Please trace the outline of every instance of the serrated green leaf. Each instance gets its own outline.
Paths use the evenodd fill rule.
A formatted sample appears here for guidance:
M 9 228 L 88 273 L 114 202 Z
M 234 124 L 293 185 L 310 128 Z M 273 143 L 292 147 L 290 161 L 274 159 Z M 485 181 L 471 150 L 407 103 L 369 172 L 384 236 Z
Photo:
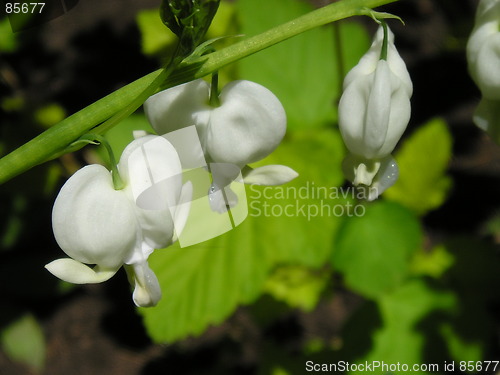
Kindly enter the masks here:
M 200 334 L 211 324 L 219 324 L 231 314 L 239 304 L 251 303 L 261 294 L 265 282 L 271 270 L 277 265 L 283 263 L 301 264 L 310 267 L 318 267 L 325 263 L 330 256 L 331 242 L 342 219 L 332 215 L 326 215 L 326 210 L 337 204 L 344 204 L 345 200 L 322 194 L 337 189 L 343 180 L 340 168 L 343 151 L 339 132 L 326 130 L 321 132 L 293 134 L 269 157 L 262 164 L 285 164 L 296 170 L 300 176 L 287 185 L 278 187 L 248 187 L 247 194 L 249 207 L 247 219 L 234 229 L 218 237 L 194 246 L 156 251 L 150 258 L 150 265 L 158 276 L 163 292 L 163 298 L 155 308 L 141 309 L 148 332 L 156 342 L 171 342 L 190 335 Z M 325 215 L 307 216 L 307 207 L 320 207 L 323 201 Z M 318 192 L 317 186 L 326 188 Z M 296 208 L 303 206 L 302 212 Z
M 417 129 L 403 144 L 395 156 L 400 172 L 399 178 L 395 185 L 384 193 L 385 198 L 398 202 L 414 210 L 417 214 L 422 215 L 440 206 L 445 200 L 452 185 L 452 180 L 445 173 L 452 154 L 452 139 L 444 121 L 440 119 L 434 119 Z
M 362 360 L 377 361 L 393 364 L 402 363 L 410 365 L 426 363 L 424 356 L 424 349 L 429 347 L 433 343 L 428 343 L 424 327 L 419 328 L 419 324 L 432 313 L 438 312 L 451 314 L 456 307 L 457 299 L 453 293 L 449 292 L 436 291 L 428 287 L 422 279 L 416 279 L 405 284 L 379 300 L 379 306 L 382 322 L 382 326 L 373 335 L 373 345 L 369 354 Z M 404 371 L 394 371 L 393 374 L 408 374 Z M 419 374 L 431 373 L 424 371 L 418 371 Z M 440 325 L 439 321 L 435 321 L 431 324 Z
M 45 339 L 41 327 L 35 318 L 31 314 L 26 314 L 6 327 L 0 334 L 0 339 L 1 345 L 4 351 L 12 360 L 23 363 L 38 372 L 43 369 L 45 361 Z
M 243 78 L 262 84 L 275 93 L 282 102 L 287 113 L 290 129 L 301 129 L 319 127 L 336 120 L 336 101 L 339 97 L 343 78 L 335 55 L 336 41 L 332 25 L 312 30 L 244 59 L 239 63 L 240 73 Z M 238 0 L 237 5 L 238 16 L 242 25 L 241 32 L 249 37 L 253 35 L 309 12 L 313 8 L 304 1 L 290 0 L 271 1 L 265 0 Z M 370 39 L 359 24 L 343 22 L 339 24 L 344 62 L 343 74 L 355 65 L 368 48 Z
M 345 282 L 349 287 L 365 296 L 376 298 L 402 284 L 409 272 L 409 265 L 412 254 L 420 247 L 422 235 L 418 220 L 409 210 L 395 203 L 383 201 L 379 201 L 366 205 L 366 213 L 362 216 L 354 216 L 345 221 L 338 234 L 333 254 L 332 261 L 334 268 L 343 274 Z

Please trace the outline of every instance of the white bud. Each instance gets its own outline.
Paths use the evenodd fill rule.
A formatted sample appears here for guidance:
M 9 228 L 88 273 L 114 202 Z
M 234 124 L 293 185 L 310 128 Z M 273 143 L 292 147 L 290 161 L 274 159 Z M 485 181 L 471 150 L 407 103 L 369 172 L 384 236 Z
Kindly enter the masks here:
M 469 71 L 472 78 L 481 91 L 483 97 L 492 100 L 500 100 L 500 1 L 496 0 L 482 0 L 479 4 L 476 15 L 475 24 L 467 44 L 467 56 Z
M 394 45 L 392 32 L 388 29 L 387 60 L 380 60 L 383 41 L 383 28 L 380 27 L 369 50 L 360 61 L 347 75 L 344 81 L 344 90 L 339 105 L 339 125 L 345 144 L 351 153 L 369 159 L 383 158 L 391 153 L 405 130 L 411 115 L 410 98 L 413 90 L 412 83 L 404 62 L 398 53 Z

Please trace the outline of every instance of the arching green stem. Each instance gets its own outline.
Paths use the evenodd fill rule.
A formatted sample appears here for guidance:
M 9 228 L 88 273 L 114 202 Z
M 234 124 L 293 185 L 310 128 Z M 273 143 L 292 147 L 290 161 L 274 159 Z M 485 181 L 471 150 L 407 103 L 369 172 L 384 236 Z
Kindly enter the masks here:
M 399 0 L 342 0 L 316 10 L 257 35 L 205 56 L 186 57 L 173 71 L 162 69 L 155 71 L 110 94 L 64 120 L 17 149 L 0 159 L 0 184 L 5 182 L 35 166 L 54 158 L 64 153 L 75 150 L 68 147 L 77 139 L 98 125 L 104 123 L 101 127 L 97 127 L 93 132 L 101 133 L 112 127 L 139 107 L 145 99 L 160 88 L 171 87 L 195 79 L 203 77 L 212 73 L 231 63 L 314 28 L 342 19 L 353 16 L 366 14 L 366 8 L 373 8 Z

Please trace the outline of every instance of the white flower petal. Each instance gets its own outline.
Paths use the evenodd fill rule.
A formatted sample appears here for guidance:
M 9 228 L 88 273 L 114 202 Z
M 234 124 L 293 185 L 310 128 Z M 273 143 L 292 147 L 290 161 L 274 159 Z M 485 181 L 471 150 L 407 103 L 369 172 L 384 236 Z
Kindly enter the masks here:
M 119 170 L 122 178 L 132 193 L 132 197 L 139 207 L 149 210 L 163 210 L 168 208 L 174 206 L 179 196 L 182 185 L 182 169 L 178 154 L 174 147 L 164 138 L 160 136 L 150 135 L 135 140 L 128 145 L 123 152 L 118 165 Z
M 190 180 L 183 185 L 183 186 L 179 200 L 177 205 L 175 208 L 174 218 L 174 222 L 175 232 L 172 241 L 176 242 L 181 234 L 184 228 L 188 218 L 190 210 L 192 196 L 193 194 L 193 186 Z
M 211 108 L 208 104 L 210 88 L 209 84 L 202 79 L 198 79 L 160 92 L 148 98 L 144 104 L 144 108 L 146 115 L 154 130 L 161 135 L 191 125 L 196 125 L 199 132 L 208 122 L 208 115 Z M 199 138 L 203 138 L 201 133 Z
M 128 264 L 133 264 L 146 259 L 154 249 L 164 248 L 173 243 L 174 233 L 174 221 L 172 213 L 178 205 L 182 189 L 182 168 L 177 152 L 170 142 L 163 137 L 149 135 L 133 141 L 124 151 L 120 159 L 119 168 L 123 179 L 127 184 L 125 190 L 129 192 L 131 198 L 135 203 L 135 214 L 141 230 L 141 246 L 124 261 Z
M 77 284 L 98 283 L 106 281 L 112 277 L 117 272 L 119 268 L 113 269 L 101 269 L 98 265 L 93 269 L 82 263 L 70 258 L 63 258 L 52 261 L 44 267 L 54 275 L 64 281 Z
M 386 60 L 379 60 L 377 67 L 373 76 L 373 82 L 368 97 L 365 122 L 364 138 L 370 140 L 366 143 L 372 151 L 368 153 L 375 153 L 382 148 L 388 133 L 389 119 L 392 107 L 391 98 L 392 91 L 391 82 L 391 73 Z
M 206 150 L 212 161 L 220 163 L 232 163 L 241 167 L 245 165 L 262 159 L 273 151 L 279 145 L 286 131 L 286 115 L 283 107 L 277 97 L 266 88 L 253 82 L 240 80 L 232 82 L 225 86 L 220 95 L 221 105 L 210 112 L 210 121 L 207 131 Z
M 266 165 L 249 171 L 244 177 L 245 184 L 264 185 L 270 186 L 281 185 L 286 183 L 296 178 L 299 174 L 291 168 L 283 165 Z
M 52 218 L 54 234 L 57 242 L 66 254 L 72 258 L 83 263 L 100 265 L 101 267 L 114 269 L 119 267 L 123 263 L 123 259 L 130 255 L 135 246 L 138 233 L 138 229 L 134 207 L 124 190 L 114 190 L 110 172 L 101 165 L 90 165 L 81 169 L 72 176 L 62 188 L 54 204 Z

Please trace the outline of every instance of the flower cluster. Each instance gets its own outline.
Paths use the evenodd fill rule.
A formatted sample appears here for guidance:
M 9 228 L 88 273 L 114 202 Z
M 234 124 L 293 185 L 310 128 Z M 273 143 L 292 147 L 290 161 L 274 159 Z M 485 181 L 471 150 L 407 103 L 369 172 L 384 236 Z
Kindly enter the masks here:
M 370 187 L 368 199 L 373 200 L 386 189 L 394 184 L 398 176 L 398 167 L 391 154 L 407 126 L 411 114 L 410 99 L 413 88 L 412 83 L 405 64 L 396 49 L 394 43 L 394 36 L 388 27 L 380 27 L 369 50 L 360 61 L 346 76 L 344 82 L 344 90 L 339 105 L 339 124 L 342 136 L 350 154 L 344 159 L 343 168 L 346 178 L 359 187 Z
M 63 280 L 78 284 L 103 282 L 111 277 L 124 265 L 134 288 L 133 299 L 137 306 L 155 306 L 161 297 L 161 290 L 157 277 L 148 265 L 148 257 L 156 249 L 165 248 L 177 240 L 187 220 L 194 187 L 190 181 L 183 184 L 181 155 L 184 150 L 177 149 L 164 136 L 143 134 L 126 147 L 114 172 L 110 172 L 102 165 L 89 165 L 76 172 L 63 186 L 54 204 L 52 220 L 56 241 L 69 258 L 58 259 L 45 266 L 51 273 Z M 220 106 L 212 107 L 207 103 L 211 87 L 201 79 L 160 92 L 145 102 L 145 111 L 155 130 L 162 135 L 186 127 L 195 125 L 206 160 L 213 163 L 225 163 L 235 166 L 227 169 L 216 168 L 212 169 L 213 183 L 208 199 L 214 211 L 222 212 L 238 202 L 222 193 L 219 189 L 230 184 L 241 168 L 270 154 L 280 143 L 285 133 L 286 125 L 285 111 L 277 98 L 266 88 L 250 81 L 237 81 L 227 85 L 220 95 Z M 249 170 L 245 178 L 245 183 L 280 185 L 296 177 L 297 173 L 286 166 L 271 165 Z M 122 189 L 113 184 L 113 173 L 118 173 L 125 185 Z M 96 265 L 92 269 L 88 264 Z
M 500 126 L 500 10 L 500 2 L 497 0 L 481 0 L 478 7 L 475 19 L 475 24 L 467 44 L 467 56 L 469 71 L 472 78 L 481 91 L 482 99 L 474 115 L 474 122 L 481 128 L 497 138 L 499 134 Z

